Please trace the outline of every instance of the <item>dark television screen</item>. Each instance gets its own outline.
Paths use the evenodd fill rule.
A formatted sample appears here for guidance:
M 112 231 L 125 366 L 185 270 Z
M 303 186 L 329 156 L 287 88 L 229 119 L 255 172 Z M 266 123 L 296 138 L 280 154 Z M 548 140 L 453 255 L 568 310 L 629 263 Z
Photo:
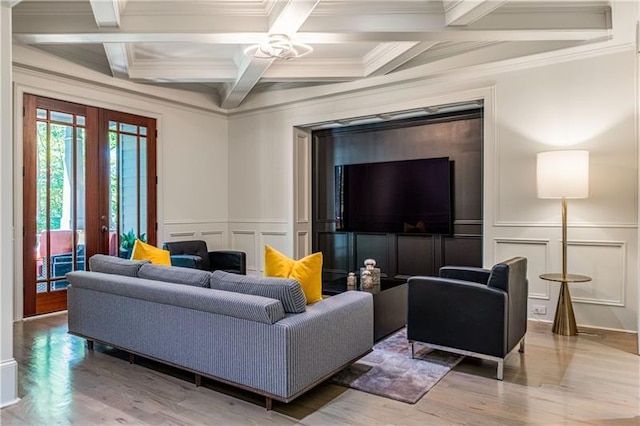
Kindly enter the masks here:
M 449 157 L 335 166 L 336 194 L 336 216 L 337 230 L 362 232 L 451 234 L 451 178 Z

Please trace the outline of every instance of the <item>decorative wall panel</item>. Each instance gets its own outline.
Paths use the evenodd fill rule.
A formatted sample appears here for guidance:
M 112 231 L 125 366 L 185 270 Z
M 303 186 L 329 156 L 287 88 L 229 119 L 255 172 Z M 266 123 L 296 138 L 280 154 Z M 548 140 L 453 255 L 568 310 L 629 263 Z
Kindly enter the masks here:
M 257 250 L 256 232 L 254 231 L 233 230 L 231 233 L 232 247 L 235 250 L 243 251 L 246 253 L 247 269 L 249 271 L 253 271 L 257 270 L 258 261 Z
M 256 255 L 258 260 L 259 271 L 264 271 L 264 247 L 268 245 L 281 252 L 287 254 L 287 250 L 288 242 L 287 240 L 288 236 L 287 232 L 279 231 L 262 231 L 260 234 L 260 243 L 257 249 Z
M 550 286 L 549 282 L 541 280 L 539 276 L 544 273 L 553 272 L 549 270 L 549 240 L 543 239 L 503 238 L 496 238 L 494 241 L 494 264 L 518 256 L 527 258 L 527 274 L 529 282 L 529 298 L 548 300 L 550 299 Z
M 569 272 L 586 275 L 593 279 L 589 283 L 571 284 L 572 302 L 577 303 L 617 306 L 625 306 L 626 268 L 626 242 L 614 241 L 568 241 L 567 258 Z

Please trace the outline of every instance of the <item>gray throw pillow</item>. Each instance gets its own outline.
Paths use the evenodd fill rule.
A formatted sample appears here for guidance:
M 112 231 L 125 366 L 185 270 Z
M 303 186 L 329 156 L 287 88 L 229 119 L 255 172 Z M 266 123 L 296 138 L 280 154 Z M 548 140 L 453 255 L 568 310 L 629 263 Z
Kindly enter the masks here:
M 209 287 L 211 272 L 196 269 L 180 267 L 173 267 L 149 264 L 142 265 L 138 273 L 138 277 L 158 281 L 188 285 L 200 287 Z
M 263 277 L 258 277 L 246 275 L 239 275 L 218 270 L 211 273 L 210 288 L 214 289 L 254 295 L 280 300 L 286 313 L 300 313 L 306 311 L 306 298 L 298 281 L 294 279 Z
M 100 254 L 95 254 L 89 260 L 89 267 L 90 271 L 127 276 L 136 277 L 138 276 L 138 272 L 141 266 L 148 263 L 148 260 L 130 260 L 117 257 Z

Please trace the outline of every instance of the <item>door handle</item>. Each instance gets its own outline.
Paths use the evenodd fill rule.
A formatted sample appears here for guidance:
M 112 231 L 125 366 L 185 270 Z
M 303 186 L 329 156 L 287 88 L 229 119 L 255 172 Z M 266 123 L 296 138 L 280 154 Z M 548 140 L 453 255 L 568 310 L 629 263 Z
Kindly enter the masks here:
M 108 231 L 108 227 L 104 225 L 101 227 L 101 231 L 104 233 L 106 233 Z

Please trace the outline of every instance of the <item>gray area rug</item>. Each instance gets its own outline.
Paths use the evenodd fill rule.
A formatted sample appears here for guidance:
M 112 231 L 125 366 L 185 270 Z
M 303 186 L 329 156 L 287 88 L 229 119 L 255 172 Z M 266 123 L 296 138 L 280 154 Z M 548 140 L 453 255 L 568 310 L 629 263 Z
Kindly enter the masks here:
M 333 383 L 400 401 L 413 404 L 419 400 L 455 366 L 462 360 L 463 356 L 448 353 L 427 348 L 417 343 L 415 347 L 415 359 L 411 358 L 409 344 L 406 337 L 406 330 L 403 329 L 376 344 L 372 352 L 339 372 L 330 379 Z

